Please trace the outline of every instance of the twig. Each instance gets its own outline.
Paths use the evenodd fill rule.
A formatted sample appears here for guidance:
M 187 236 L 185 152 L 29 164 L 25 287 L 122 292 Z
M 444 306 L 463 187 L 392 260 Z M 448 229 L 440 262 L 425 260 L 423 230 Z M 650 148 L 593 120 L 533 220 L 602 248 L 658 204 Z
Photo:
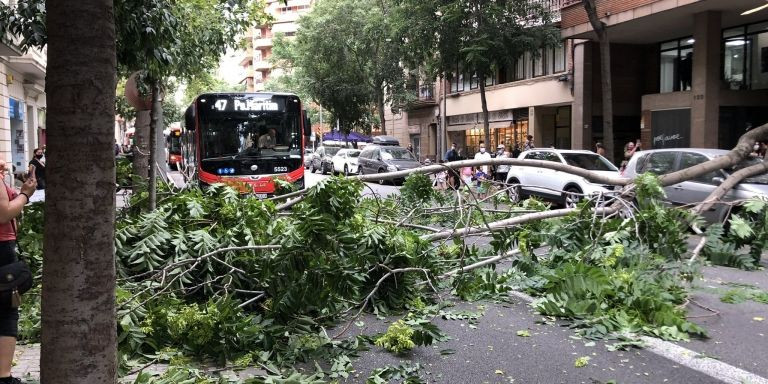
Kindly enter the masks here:
M 370 293 L 368 294 L 360 305 L 360 309 L 342 330 L 342 331 L 333 337 L 333 339 L 337 339 L 347 332 L 351 326 L 359 317 L 385 280 L 399 273 L 404 273 L 418 271 L 423 272 L 429 281 L 429 272 L 427 269 L 410 267 L 411 268 L 403 268 L 390 270 L 380 278 Z M 430 282 L 430 286 L 434 289 L 434 287 Z M 384 267 L 388 269 L 385 265 Z

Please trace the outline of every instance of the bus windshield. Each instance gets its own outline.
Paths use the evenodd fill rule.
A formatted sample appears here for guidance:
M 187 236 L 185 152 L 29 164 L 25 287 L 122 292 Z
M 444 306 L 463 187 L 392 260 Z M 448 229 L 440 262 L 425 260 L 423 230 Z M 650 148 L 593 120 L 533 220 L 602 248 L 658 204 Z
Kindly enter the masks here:
M 244 159 L 256 160 L 261 159 L 274 159 L 301 158 L 300 104 L 295 96 L 265 95 L 212 95 L 208 98 L 200 99 L 200 112 L 201 160 Z

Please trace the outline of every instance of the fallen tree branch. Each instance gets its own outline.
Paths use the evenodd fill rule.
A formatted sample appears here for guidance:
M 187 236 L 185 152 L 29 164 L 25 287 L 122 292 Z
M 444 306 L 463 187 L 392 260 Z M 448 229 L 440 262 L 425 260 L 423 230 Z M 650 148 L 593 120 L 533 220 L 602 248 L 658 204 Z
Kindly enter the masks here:
M 738 184 L 746 178 L 768 172 L 768 162 L 763 161 L 757 164 L 747 167 L 735 172 L 728 177 L 703 201 L 698 204 L 693 210 L 695 213 L 700 214 L 708 210 L 727 193 Z
M 714 171 L 728 168 L 737 164 L 745 158 L 752 152 L 755 142 L 768 140 L 768 123 L 751 130 L 741 136 L 736 146 L 731 151 L 724 155 L 703 163 L 675 172 L 660 176 L 659 180 L 662 186 L 667 186 L 690 180 Z
M 566 208 L 532 213 L 490 223 L 486 226 L 480 227 L 468 227 L 452 231 L 442 231 L 437 233 L 421 236 L 421 240 L 434 241 L 454 237 L 462 236 L 490 230 L 491 231 L 525 223 L 532 221 L 566 216 L 579 210 L 576 208 Z M 619 208 L 609 207 L 604 208 L 595 208 L 594 210 L 596 215 L 606 215 L 616 212 Z
M 507 252 L 503 254 L 495 256 L 461 268 L 458 268 L 443 274 L 438 277 L 439 279 L 443 279 L 451 276 L 456 274 L 465 272 L 492 264 L 496 263 L 502 260 L 516 255 L 522 252 L 518 249 Z

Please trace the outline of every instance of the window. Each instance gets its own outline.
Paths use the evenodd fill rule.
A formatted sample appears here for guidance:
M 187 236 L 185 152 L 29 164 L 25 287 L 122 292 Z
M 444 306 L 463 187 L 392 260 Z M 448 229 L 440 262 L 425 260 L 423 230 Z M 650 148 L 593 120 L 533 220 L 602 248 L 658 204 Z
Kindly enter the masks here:
M 758 89 L 768 89 L 768 22 L 762 22 L 734 28 L 723 30 L 723 79 L 729 89 L 735 90 Z
M 692 78 L 693 45 L 694 39 L 689 37 L 673 41 L 660 43 L 660 93 L 683 91 L 691 90 Z
M 656 152 L 641 158 L 637 165 L 636 170 L 638 174 L 648 172 L 658 175 L 663 175 L 673 171 L 675 162 L 677 156 L 677 152 Z
M 552 152 L 536 151 L 526 155 L 525 160 L 533 160 L 550 161 L 554 162 L 563 163 L 562 162 L 558 155 Z
M 514 76 L 514 80 L 522 80 L 526 78 L 526 55 L 522 55 L 521 57 L 516 60 L 515 71 Z
M 554 66 L 553 73 L 564 72 L 566 65 L 566 61 L 565 48 L 562 43 L 558 45 L 553 49 Z
M 544 70 L 544 66 L 543 62 L 545 58 L 544 50 L 539 50 L 537 54 L 531 55 L 532 59 L 533 77 L 537 77 L 546 74 Z
M 688 168 L 705 162 L 709 160 L 709 158 L 701 154 L 689 152 L 683 152 L 681 155 L 679 168 L 680 170 Z M 714 185 L 713 178 L 718 177 L 723 177 L 719 171 L 714 171 L 698 177 L 689 181 L 695 182 Z

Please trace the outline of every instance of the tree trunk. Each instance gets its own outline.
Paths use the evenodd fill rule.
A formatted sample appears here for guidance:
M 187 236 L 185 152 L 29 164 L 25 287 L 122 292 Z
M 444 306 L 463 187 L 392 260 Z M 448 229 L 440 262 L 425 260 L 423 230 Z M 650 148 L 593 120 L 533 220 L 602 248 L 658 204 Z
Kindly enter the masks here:
M 377 93 L 377 105 L 381 126 L 381 133 L 382 135 L 386 135 L 385 115 L 385 107 L 383 94 L 379 93 L 378 95 Z
M 45 208 L 42 309 L 41 383 L 49 384 L 116 383 L 116 339 L 114 233 L 115 211 L 115 175 L 114 138 L 116 71 L 116 40 L 112 0 L 46 1 L 48 38 L 47 93 L 48 170 Z
M 149 153 L 149 137 L 150 111 L 137 111 L 135 123 L 133 157 L 133 173 L 138 176 L 142 182 L 146 182 L 148 175 Z
M 485 74 L 480 73 L 482 74 L 478 74 L 479 82 L 480 80 L 479 87 L 483 119 L 483 125 L 484 139 L 486 147 L 489 152 L 491 151 L 489 120 L 489 115 L 485 87 Z
M 604 24 L 600 21 L 598 17 L 594 0 L 584 0 L 584 4 L 590 23 L 594 30 L 598 38 L 600 50 L 601 76 L 602 101 L 603 119 L 603 144 L 605 147 L 607 158 L 613 162 L 615 159 L 615 147 L 613 131 L 613 119 L 612 96 L 610 45 L 606 28 Z M 623 159 L 623 155 L 618 160 Z
M 150 212 L 155 210 L 157 200 L 156 196 L 157 182 L 158 153 L 157 148 L 157 128 L 159 124 L 161 105 L 158 81 L 153 79 L 151 82 L 152 100 L 151 116 L 149 128 L 149 162 L 148 177 L 149 209 Z

